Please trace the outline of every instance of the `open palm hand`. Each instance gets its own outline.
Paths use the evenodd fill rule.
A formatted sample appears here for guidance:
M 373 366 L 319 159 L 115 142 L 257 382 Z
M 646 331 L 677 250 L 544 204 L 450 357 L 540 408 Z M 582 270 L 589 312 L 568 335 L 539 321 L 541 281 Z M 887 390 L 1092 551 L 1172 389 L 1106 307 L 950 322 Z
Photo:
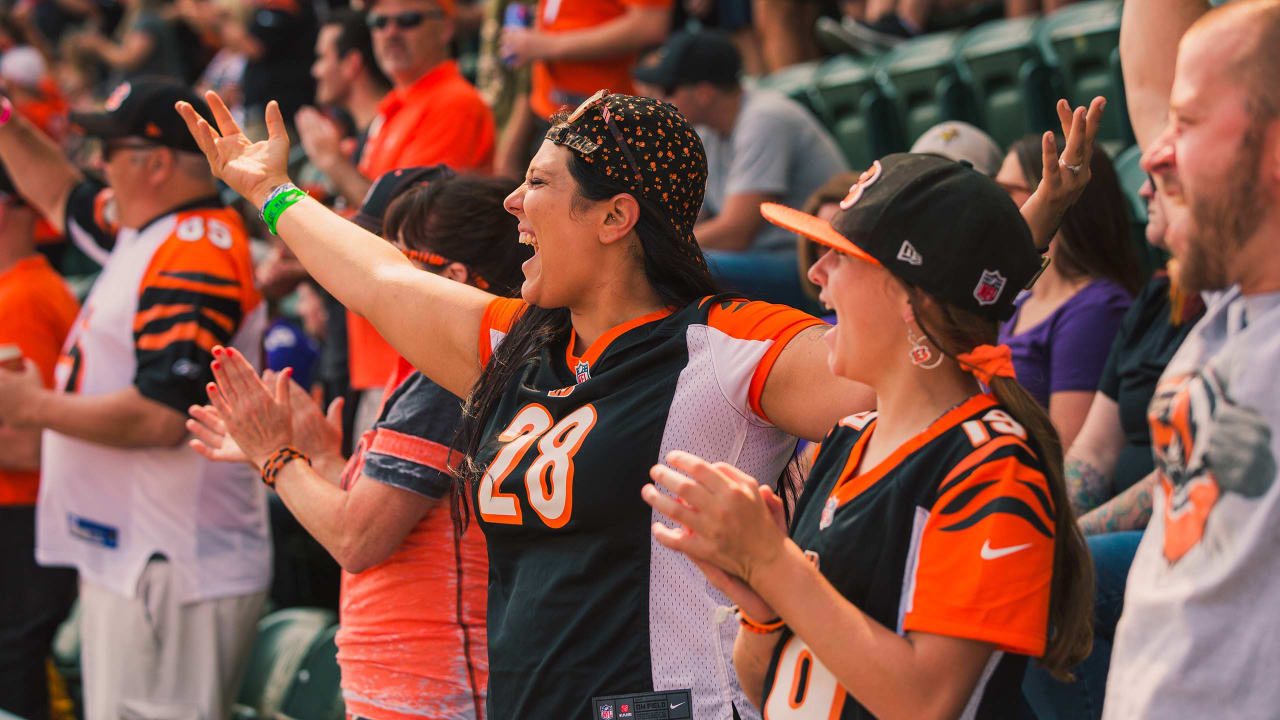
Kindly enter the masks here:
M 283 118 L 275 101 L 268 103 L 265 116 L 268 138 L 264 141 L 253 142 L 245 135 L 218 94 L 211 91 L 205 94 L 217 126 L 216 130 L 190 103 L 180 102 L 175 106 L 206 158 L 214 175 L 256 206 L 261 207 L 272 189 L 288 182 L 287 169 L 289 142 Z

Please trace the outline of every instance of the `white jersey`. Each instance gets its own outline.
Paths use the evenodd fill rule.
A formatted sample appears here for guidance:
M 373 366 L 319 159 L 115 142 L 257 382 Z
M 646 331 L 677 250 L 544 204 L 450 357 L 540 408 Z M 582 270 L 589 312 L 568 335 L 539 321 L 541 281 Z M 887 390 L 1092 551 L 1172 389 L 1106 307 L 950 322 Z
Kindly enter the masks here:
M 68 204 L 67 230 L 83 248 L 91 241 L 105 264 L 64 346 L 57 372 L 57 386 L 65 392 L 93 396 L 135 387 L 141 395 L 184 414 L 190 404 L 203 401 L 213 345 L 235 346 L 256 362 L 265 323 L 264 306 L 254 286 L 247 237 L 235 212 L 206 202 L 173 212 L 137 230 L 111 228 L 102 211 L 105 190 L 87 183 L 75 189 Z M 37 560 L 44 565 L 74 565 L 85 579 L 131 598 L 142 570 L 153 555 L 163 555 L 174 565 L 183 602 L 265 591 L 270 583 L 271 548 L 264 487 L 246 465 L 208 462 L 184 443 L 174 447 L 121 448 L 100 445 L 46 430 L 43 440 L 42 471 L 37 514 Z

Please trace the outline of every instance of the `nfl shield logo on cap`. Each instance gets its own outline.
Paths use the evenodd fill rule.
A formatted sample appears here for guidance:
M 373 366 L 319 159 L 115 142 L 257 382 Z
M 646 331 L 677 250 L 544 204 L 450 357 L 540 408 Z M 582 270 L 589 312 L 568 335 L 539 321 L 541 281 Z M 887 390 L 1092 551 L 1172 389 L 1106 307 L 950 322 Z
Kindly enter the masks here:
M 984 270 L 980 279 L 974 290 L 973 295 L 980 305 L 992 305 L 998 301 L 1006 284 L 1006 279 L 999 271 Z

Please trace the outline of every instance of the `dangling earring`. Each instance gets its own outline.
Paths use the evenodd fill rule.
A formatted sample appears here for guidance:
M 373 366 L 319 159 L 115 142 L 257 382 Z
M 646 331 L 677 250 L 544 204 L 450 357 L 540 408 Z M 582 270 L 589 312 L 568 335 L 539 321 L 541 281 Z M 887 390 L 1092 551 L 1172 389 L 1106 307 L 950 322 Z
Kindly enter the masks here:
M 935 368 L 942 362 L 943 356 L 940 352 L 936 355 L 925 342 L 926 338 L 921 336 L 917 336 L 909 325 L 907 331 L 907 338 L 912 345 L 910 356 L 914 365 L 926 370 Z

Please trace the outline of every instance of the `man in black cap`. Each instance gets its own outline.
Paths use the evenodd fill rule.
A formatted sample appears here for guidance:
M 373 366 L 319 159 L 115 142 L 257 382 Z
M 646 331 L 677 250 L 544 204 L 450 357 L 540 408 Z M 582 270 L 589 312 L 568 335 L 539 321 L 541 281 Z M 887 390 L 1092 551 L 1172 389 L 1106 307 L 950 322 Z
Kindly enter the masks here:
M 176 82 L 142 81 L 117 87 L 101 113 L 73 115 L 73 121 L 102 142 L 100 166 L 109 187 L 87 180 L 44 135 L 11 111 L 7 99 L 0 98 L 0 159 L 12 169 L 18 194 L 104 267 L 57 360 L 54 391 L 46 390 L 33 363 L 22 370 L 0 370 L 0 424 L 43 431 L 42 472 L 36 520 L 36 560 L 43 565 L 73 566 L 79 571 L 86 720 L 114 720 L 120 717 L 227 717 L 252 643 L 255 624 L 269 585 L 271 548 L 266 519 L 265 491 L 245 468 L 211 463 L 186 446 L 185 409 L 204 400 L 214 347 L 235 345 L 257 358 L 266 314 L 254 284 L 247 236 L 239 216 L 220 202 L 209 169 L 172 106 L 179 100 L 204 104 Z
M 795 239 L 789 232 L 764 222 L 758 209 L 763 202 L 775 202 L 799 209 L 811 193 L 848 167 L 838 146 L 818 121 L 799 104 L 774 91 L 742 88 L 740 81 L 741 56 L 728 37 L 715 31 L 678 32 L 663 46 L 642 60 L 632 73 L 643 93 L 671 102 L 698 128 L 708 158 L 708 178 L 702 218 L 695 229 L 698 241 L 721 278 L 738 289 L 769 300 L 796 303 L 804 302 L 795 268 Z M 735 255 L 750 250 L 750 256 Z

